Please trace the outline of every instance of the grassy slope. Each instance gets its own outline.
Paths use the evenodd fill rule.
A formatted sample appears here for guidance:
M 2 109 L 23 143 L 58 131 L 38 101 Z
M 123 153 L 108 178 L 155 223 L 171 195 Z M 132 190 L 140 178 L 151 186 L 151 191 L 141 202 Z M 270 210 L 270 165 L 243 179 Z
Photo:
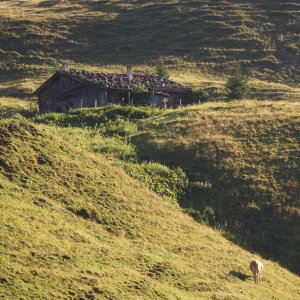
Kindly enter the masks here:
M 4 97 L 0 97 L 0 108 L 17 111 L 28 110 L 32 110 L 37 109 L 37 105 L 36 101 L 32 101 L 32 102 L 22 99 L 18 98 Z
M 1 211 L 0 250 L 1 256 L 0 297 L 5 299 L 26 298 L 60 299 L 64 298 L 113 299 L 175 299 L 299 299 L 299 278 L 269 261 L 264 261 L 266 269 L 262 285 L 256 286 L 251 279 L 248 265 L 252 255 L 227 241 L 217 232 L 195 222 L 189 217 L 183 214 L 176 205 L 163 200 L 126 175 L 119 165 L 108 161 L 103 157 L 70 145 L 58 137 L 48 133 L 44 127 L 33 126 L 21 117 L 0 120 L 0 197 Z
M 68 61 L 73 67 L 106 71 L 109 64 L 109 72 L 124 70 L 123 65 L 130 63 L 135 65 L 135 70 L 153 72 L 153 60 L 160 56 L 165 57 L 174 79 L 191 84 L 198 82 L 202 85 L 218 88 L 218 84 L 225 79 L 207 74 L 225 74 L 235 61 L 247 66 L 252 77 L 273 82 L 271 83 L 254 81 L 256 97 L 264 98 L 299 98 L 299 90 L 287 85 L 274 85 L 273 81 L 299 84 L 299 5 L 294 1 L 236 1 L 227 1 L 185 0 L 180 2 L 171 0 L 151 2 L 143 0 L 137 1 L 68 1 L 42 0 L 15 1 L 0 1 L 0 26 L 2 33 L 0 40 L 0 68 L 3 72 L 0 78 L 2 94 L 25 94 L 31 91 L 53 71 L 61 66 L 61 61 Z
M 216 221 L 238 234 L 240 240 L 245 246 L 278 260 L 296 272 L 300 271 L 299 259 L 300 247 L 299 233 L 300 227 L 300 188 L 299 184 L 300 146 L 300 103 L 243 102 L 205 104 L 168 112 L 162 116 L 157 117 L 141 124 L 140 131 L 132 140 L 137 147 L 140 159 L 159 161 L 170 166 L 181 166 L 186 172 L 192 183 L 187 199 L 182 205 L 193 208 L 202 212 L 207 211 L 207 216 L 213 224 Z M 206 207 L 211 207 L 215 210 L 213 215 L 209 214 Z

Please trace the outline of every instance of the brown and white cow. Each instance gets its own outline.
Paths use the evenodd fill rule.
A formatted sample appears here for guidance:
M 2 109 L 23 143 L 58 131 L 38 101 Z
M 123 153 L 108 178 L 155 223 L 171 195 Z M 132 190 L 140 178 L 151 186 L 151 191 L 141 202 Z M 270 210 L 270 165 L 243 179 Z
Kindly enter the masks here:
M 250 270 L 252 271 L 255 283 L 257 283 L 257 284 L 261 281 L 262 275 L 262 274 L 264 267 L 262 263 L 262 262 L 257 259 L 253 260 L 252 260 L 250 264 Z

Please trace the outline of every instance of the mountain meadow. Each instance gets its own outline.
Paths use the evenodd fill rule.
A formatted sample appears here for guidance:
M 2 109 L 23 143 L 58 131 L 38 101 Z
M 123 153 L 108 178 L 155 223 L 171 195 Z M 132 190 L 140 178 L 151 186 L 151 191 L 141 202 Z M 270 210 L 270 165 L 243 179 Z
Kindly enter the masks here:
M 300 5 L 297 1 L 181 0 L 152 1 L 102 0 L 1 0 L 0 6 L 0 299 L 111 299 L 198 299 L 229 300 L 300 299 L 300 24 Z M 126 77 L 126 66 L 132 66 L 133 75 L 157 77 L 159 65 L 168 79 L 191 88 L 192 101 L 176 107 L 140 105 L 148 100 L 110 103 L 105 106 L 85 107 L 41 113 L 35 90 L 57 71 L 63 72 L 62 65 L 76 74 L 121 74 Z M 229 99 L 228 84 L 236 67 L 241 71 L 239 79 L 246 85 L 242 99 Z M 249 265 L 252 259 L 259 259 L 263 264 L 262 282 L 255 284 Z M 141 98 L 152 92 L 139 85 Z
M 251 79 L 253 97 L 258 99 L 281 100 L 300 100 L 299 16 L 300 6 L 296 1 L 265 0 L 261 1 L 169 0 L 163 1 L 77 0 L 11 0 L 0 2 L 0 28 L 2 33 L 0 37 L 0 95 L 17 97 L 30 93 L 64 63 L 68 63 L 72 68 L 112 73 L 123 72 L 126 65 L 133 65 L 136 72 L 154 73 L 154 63 L 159 56 L 168 67 L 174 80 L 196 87 L 206 88 L 215 97 L 223 98 L 223 84 L 233 65 L 237 63 L 244 67 Z
M 295 152 L 299 146 L 295 142 L 295 127 L 299 125 L 299 118 L 285 104 L 239 102 L 232 104 L 212 104 L 192 107 L 170 112 L 147 108 L 116 107 L 84 110 L 71 113 L 36 115 L 21 111 L 27 118 L 7 109 L 1 111 L 0 178 L 1 204 L 1 267 L 0 296 L 5 299 L 202 299 L 296 299 L 300 297 L 299 278 L 281 266 L 285 266 L 296 272 L 299 238 L 299 219 L 295 195 L 297 187 L 292 185 L 299 171 L 296 167 L 298 156 L 287 158 L 288 147 Z M 248 128 L 244 118 L 235 121 L 244 123 L 246 133 L 253 121 L 267 123 L 266 115 L 281 119 L 280 123 L 291 136 L 286 136 L 286 149 L 274 149 L 274 144 L 280 137 L 263 140 L 260 130 L 252 137 L 260 140 L 260 146 L 265 150 L 257 152 L 255 162 L 251 166 L 246 155 L 242 137 L 234 137 L 234 129 L 228 143 L 220 133 L 210 134 L 212 151 L 207 152 L 208 142 L 203 136 L 198 142 L 197 150 L 204 149 L 203 154 L 192 155 L 196 145 L 180 139 L 183 128 L 180 123 L 196 120 L 190 116 L 201 112 L 200 122 L 206 117 L 222 118 L 224 126 L 229 126 L 220 111 L 229 110 L 226 114 L 240 113 L 250 115 L 264 104 L 263 116 L 255 114 Z M 259 254 L 272 260 L 261 259 L 266 267 L 261 285 L 254 285 L 248 262 Z M 268 156 L 271 148 L 275 151 L 285 150 L 280 159 L 286 162 L 280 165 L 291 179 L 285 184 L 275 177 L 280 170 Z M 175 114 L 177 124 L 170 139 L 161 138 L 170 124 L 169 118 Z M 230 239 L 244 232 L 245 241 L 250 237 L 249 244 L 236 245 Z M 286 203 L 270 198 L 270 193 L 286 193 Z M 139 157 L 148 155 L 145 149 L 160 147 L 159 151 L 150 151 L 152 159 L 140 161 Z M 176 142 L 179 151 L 169 153 L 168 143 Z M 191 172 L 198 167 L 205 179 Z M 164 161 L 169 167 L 153 161 L 158 152 L 157 161 Z M 145 142 L 142 147 L 136 146 L 142 138 Z M 232 184 L 239 179 L 240 183 L 233 189 Z M 227 178 L 220 187 L 221 177 Z M 272 188 L 268 188 L 267 179 L 272 183 Z M 152 147 L 148 147 L 150 134 Z M 187 149 L 180 154 L 180 147 Z M 257 253 L 246 252 L 246 248 Z M 218 129 L 208 126 L 213 131 Z M 277 246 L 272 238 L 278 241 Z

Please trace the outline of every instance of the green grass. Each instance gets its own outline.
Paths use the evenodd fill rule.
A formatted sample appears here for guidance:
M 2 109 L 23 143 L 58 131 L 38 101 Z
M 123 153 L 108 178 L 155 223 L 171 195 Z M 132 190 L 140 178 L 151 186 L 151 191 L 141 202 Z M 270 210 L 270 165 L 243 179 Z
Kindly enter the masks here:
M 218 232 L 196 222 L 182 211 L 174 202 L 164 200 L 127 175 L 119 163 L 109 161 L 103 156 L 73 145 L 44 125 L 34 125 L 20 116 L 0 120 L 1 141 L 0 146 L 0 215 L 0 254 L 0 297 L 6 299 L 36 298 L 49 299 L 78 298 L 99 299 L 290 299 L 299 299 L 299 278 L 271 261 L 263 260 L 266 267 L 262 283 L 256 286 L 250 276 L 249 261 L 255 256 L 228 241 Z
M 17 111 L 24 115 L 0 120 L 0 299 L 266 299 L 299 299 L 299 277 L 282 268 L 283 266 L 299 274 L 300 232 L 299 173 L 300 115 L 299 98 L 299 5 L 294 1 L 180 1 L 96 1 L 40 0 L 20 1 L 15 0 L 0 2 L 0 96 L 0 107 Z M 176 110 L 160 111 L 147 108 L 113 107 L 75 111 L 63 114 L 35 115 L 36 104 L 16 97 L 30 98 L 35 88 L 66 62 L 73 68 L 107 72 L 125 72 L 125 65 L 132 64 L 135 72 L 155 73 L 154 62 L 159 56 L 164 60 L 173 80 L 207 91 L 213 101 L 224 98 L 224 83 L 232 65 L 237 62 L 247 69 L 251 79 L 252 97 L 258 99 L 286 100 L 290 102 L 253 102 L 213 103 Z M 261 255 L 266 266 L 262 284 L 256 286 L 250 276 L 249 260 Z
M 211 217 L 206 215 L 207 210 L 211 216 L 212 225 L 229 230 L 235 235 L 229 237 L 251 250 L 260 252 L 267 257 L 275 259 L 296 272 L 300 271 L 299 259 L 300 201 L 299 173 L 300 155 L 300 108 L 299 103 L 243 101 L 245 102 L 219 103 L 206 104 L 168 112 L 162 115 L 146 120 L 140 124 L 138 133 L 132 137 L 132 142 L 136 147 L 139 160 L 156 161 L 174 167 L 182 167 L 191 182 L 185 200 L 181 202 L 182 207 L 196 209 L 196 216 L 204 216 L 204 220 Z
M 124 165 L 126 172 L 160 195 L 175 198 L 197 220 L 223 230 L 226 237 L 249 249 L 259 252 L 267 257 L 277 260 L 295 272 L 299 272 L 298 258 L 299 242 L 299 173 L 296 167 L 299 163 L 299 104 L 286 102 L 255 102 L 245 101 L 230 103 L 214 103 L 177 110 L 160 111 L 149 108 L 113 107 L 79 110 L 68 113 L 38 115 L 33 118 L 35 122 L 53 125 L 44 127 L 75 145 L 97 153 L 102 153 L 109 159 Z M 189 179 L 188 186 L 174 172 L 162 165 L 151 164 L 151 162 L 159 162 L 172 168 L 182 167 Z M 288 250 L 281 245 L 287 245 Z
M 63 128 L 56 126 L 51 127 L 46 125 L 45 130 L 50 130 L 54 134 L 58 135 L 67 140 L 77 147 L 84 148 L 92 152 L 105 154 L 108 159 L 113 160 L 122 160 L 128 162 L 136 162 L 136 150 L 134 146 L 130 143 L 120 137 L 103 136 L 102 131 L 86 128 L 77 128 L 71 127 Z
M 138 180 L 151 190 L 160 195 L 175 201 L 184 195 L 187 184 L 187 178 L 180 168 L 172 170 L 165 166 L 157 163 L 139 163 L 137 159 L 137 154 L 135 146 L 129 142 L 130 136 L 134 135 L 137 131 L 137 122 L 155 115 L 160 115 L 164 112 L 158 109 L 154 109 L 149 107 L 128 107 L 111 106 L 103 108 L 75 110 L 70 113 L 51 113 L 31 116 L 34 122 L 45 124 L 44 129 L 67 140 L 75 146 L 86 149 L 92 152 L 104 154 L 111 161 L 119 162 L 130 176 Z M 28 113 L 22 112 L 26 115 Z
M 199 81 L 215 95 L 218 95 L 218 83 L 223 82 L 231 67 L 237 62 L 244 66 L 253 80 L 253 97 L 261 99 L 299 99 L 299 30 L 297 24 L 299 17 L 300 6 L 294 1 L 228 1 L 183 0 L 179 2 L 171 0 L 151 2 L 143 0 L 131 2 L 125 1 L 108 1 L 104 0 L 94 1 L 20 1 L 15 0 L 0 2 L 0 26 L 2 34 L 0 40 L 0 95 L 15 96 L 27 95 L 61 66 L 62 62 L 67 62 L 74 68 L 115 72 L 125 72 L 125 65 L 132 64 L 135 72 L 154 72 L 154 62 L 159 56 L 164 59 L 173 79 L 183 83 L 192 84 Z M 264 82 L 264 88 L 257 80 Z M 282 84 L 274 86 L 274 82 Z
M 0 97 L 0 108 L 8 109 L 16 111 L 27 111 L 31 108 L 33 110 L 37 108 L 37 103 L 34 101 L 30 102 L 29 100 L 19 99 L 21 98 Z
M 128 174 L 136 178 L 147 187 L 161 195 L 177 199 L 184 208 L 197 220 L 223 230 L 225 236 L 251 250 L 258 251 L 268 257 L 279 261 L 294 271 L 299 272 L 298 258 L 299 228 L 299 173 L 296 167 L 299 162 L 299 103 L 275 102 L 243 102 L 207 104 L 178 110 L 162 111 L 149 108 L 114 107 L 79 110 L 68 113 L 51 113 L 32 117 L 35 122 L 54 125 L 45 127 L 77 146 L 105 155 L 108 159 L 121 162 Z M 189 179 L 188 186 L 184 184 L 184 178 L 178 177 L 177 173 L 161 165 L 151 164 L 152 161 L 166 164 L 173 169 L 179 167 L 183 168 Z M 283 243 L 288 246 L 288 250 L 282 247 Z M 143 160 L 151 163 L 140 164 Z

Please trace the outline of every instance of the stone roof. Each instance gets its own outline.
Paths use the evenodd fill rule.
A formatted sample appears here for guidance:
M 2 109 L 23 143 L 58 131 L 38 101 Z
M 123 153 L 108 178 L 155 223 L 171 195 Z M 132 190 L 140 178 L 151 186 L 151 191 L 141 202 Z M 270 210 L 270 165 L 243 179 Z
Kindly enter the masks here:
M 73 70 L 67 71 L 59 71 L 60 74 L 66 75 L 71 77 L 80 81 L 94 84 L 98 84 L 106 88 L 127 89 L 131 89 L 132 85 L 141 84 L 145 85 L 150 91 L 160 89 L 158 90 L 178 89 L 180 90 L 185 89 L 189 90 L 188 87 L 173 81 L 165 79 L 161 77 L 155 75 L 143 74 L 133 74 L 133 78 L 131 82 L 126 74 L 115 74 L 99 73 L 95 73 L 83 71 Z

